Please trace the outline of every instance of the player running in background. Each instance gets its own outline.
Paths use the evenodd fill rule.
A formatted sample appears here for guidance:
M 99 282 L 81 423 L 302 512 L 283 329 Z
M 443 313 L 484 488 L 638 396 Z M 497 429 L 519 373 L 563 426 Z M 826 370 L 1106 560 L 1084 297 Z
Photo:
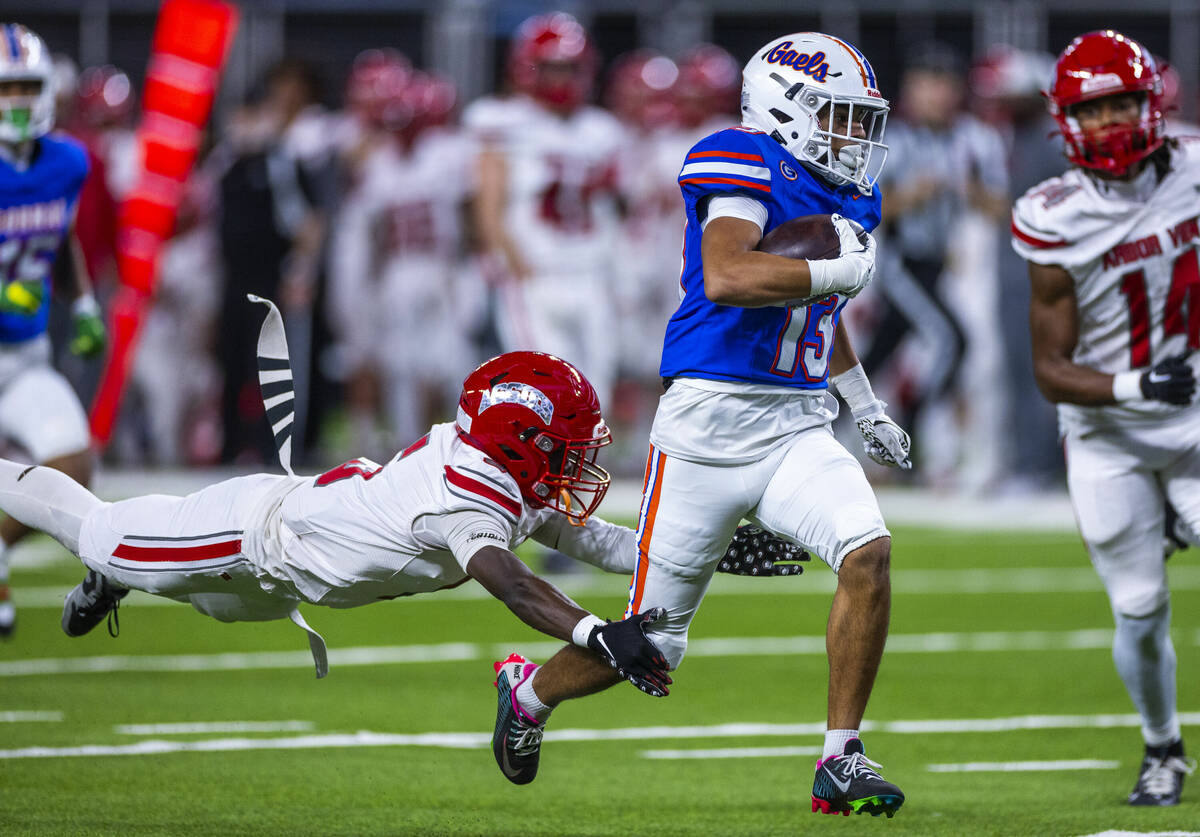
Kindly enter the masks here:
M 56 275 L 67 284 L 72 299 L 73 335 L 70 346 L 73 353 L 92 357 L 104 350 L 104 330 L 73 228 L 77 202 L 87 171 L 87 155 L 76 142 L 50 133 L 54 122 L 53 62 L 43 40 L 20 24 L 0 24 L 0 436 L 20 447 L 31 460 L 61 470 L 80 483 L 88 483 L 93 467 L 87 418 L 73 389 L 50 364 L 50 342 L 46 334 L 52 282 Z M 7 551 L 30 530 L 15 518 L 0 520 L 0 638 L 12 634 L 16 614 L 9 596 Z
M 817 33 L 795 33 L 758 49 L 744 70 L 743 126 L 714 133 L 695 145 L 679 173 L 687 214 L 681 304 L 668 326 L 661 371 L 670 384 L 655 417 L 637 536 L 638 564 L 631 586 L 628 613 L 663 607 L 667 614 L 649 629 L 673 669 L 684 658 L 688 628 L 737 523 L 745 517 L 815 553 L 839 575 L 826 635 L 829 658 L 828 729 L 812 792 L 813 811 L 894 813 L 905 799 L 899 788 L 883 779 L 865 756 L 858 730 L 883 652 L 890 612 L 890 537 L 859 462 L 833 438 L 825 395 L 830 377 L 852 410 L 871 457 L 885 464 L 908 467 L 908 437 L 885 414 L 856 358 L 840 316 L 845 303 L 869 282 L 874 268 L 874 240 L 855 234 L 879 224 L 880 196 L 874 186 L 887 148 L 881 142 L 887 109 L 867 59 L 843 40 Z M 501 675 L 501 716 L 511 687 L 535 731 L 559 701 L 601 690 L 616 680 L 569 647 L 543 665 L 506 668 Z M 792 217 L 834 213 L 842 254 L 831 260 L 793 260 L 755 250 L 763 235 Z M 537 753 L 527 748 L 525 763 L 535 771 Z
M 419 437 L 433 416 L 451 417 L 457 392 L 446 387 L 469 362 L 454 282 L 463 236 L 463 208 L 472 184 L 469 178 L 445 176 L 471 157 L 464 137 L 447 126 L 455 109 L 456 90 L 450 81 L 424 72 L 393 71 L 394 80 L 380 85 L 376 110 L 384 133 L 362 158 L 355 187 L 343 200 L 333 224 L 328 305 L 350 369 L 351 418 L 357 451 L 394 450 Z M 381 440 L 374 427 L 382 405 L 389 429 Z
M 596 56 L 583 27 L 568 14 L 556 13 L 528 18 L 516 32 L 508 60 L 513 96 L 478 99 L 464 111 L 463 124 L 480 143 L 478 192 L 472 215 L 482 247 L 499 272 L 497 326 L 505 349 L 536 349 L 572 358 L 595 385 L 603 403 L 610 404 L 617 363 L 612 295 L 613 258 L 618 245 L 617 168 L 623 133 L 618 120 L 603 109 L 586 104 L 596 72 Z
M 1200 416 L 1195 401 L 1195 372 L 1189 357 L 1200 345 L 1200 311 L 1197 307 L 1200 173 L 1200 140 L 1167 138 L 1164 132 L 1161 71 L 1141 44 L 1109 29 L 1078 36 L 1059 57 L 1048 99 L 1073 168 L 1033 188 L 1015 203 L 1012 222 L 1013 246 L 1028 261 L 1032 290 L 1030 316 L 1035 377 L 1043 394 L 1058 405 L 1070 493 L 1080 532 L 1108 594 L 1116 624 L 1112 658 L 1141 717 L 1145 752 L 1130 805 L 1178 805 L 1183 781 L 1195 763 L 1185 758 L 1176 702 L 1176 657 L 1169 633 L 1170 603 L 1163 552 L 1164 506 L 1169 501 L 1192 531 L 1200 528 Z

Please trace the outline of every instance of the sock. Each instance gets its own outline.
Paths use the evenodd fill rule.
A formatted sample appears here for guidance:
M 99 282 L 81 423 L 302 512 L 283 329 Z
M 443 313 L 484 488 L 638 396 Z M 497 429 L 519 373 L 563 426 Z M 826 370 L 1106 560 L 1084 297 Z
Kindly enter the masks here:
M 521 682 L 516 691 L 516 698 L 521 707 L 539 722 L 544 722 L 550 715 L 552 708 L 541 701 L 536 694 L 533 688 L 533 682 L 537 673 L 536 669 L 532 674 Z
M 839 756 L 843 754 L 846 742 L 859 737 L 859 731 L 855 729 L 834 729 L 826 731 L 822 756 L 822 761 L 832 756 Z
M 96 496 L 62 472 L 42 466 L 27 466 L 0 458 L 0 509 L 24 524 L 48 534 L 74 554 L 78 554 L 80 533 L 84 517 L 104 505 Z
M 1144 741 L 1148 747 L 1165 747 L 1181 737 L 1180 723 L 1176 711 L 1176 655 L 1169 633 L 1170 607 L 1168 602 L 1147 616 L 1137 617 L 1115 614 L 1116 630 L 1113 643 L 1113 660 L 1128 692 L 1141 716 Z

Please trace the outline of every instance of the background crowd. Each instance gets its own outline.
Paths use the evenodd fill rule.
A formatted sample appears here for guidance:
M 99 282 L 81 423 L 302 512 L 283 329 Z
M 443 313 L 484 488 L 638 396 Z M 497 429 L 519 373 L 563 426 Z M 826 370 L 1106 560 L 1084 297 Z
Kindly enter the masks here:
M 314 38 L 295 38 L 285 57 L 263 65 L 239 102 L 225 94 L 163 263 L 154 310 L 144 330 L 110 461 L 151 465 L 270 464 L 274 457 L 255 378 L 254 345 L 263 310 L 244 301 L 247 291 L 275 299 L 284 311 L 298 384 L 298 459 L 320 465 L 360 454 L 385 461 L 433 422 L 452 419 L 459 385 L 467 370 L 521 337 L 520 317 L 508 293 L 530 280 L 529 255 L 506 245 L 505 227 L 525 223 L 492 198 L 495 172 L 490 132 L 515 99 L 531 98 L 566 119 L 537 80 L 522 78 L 507 56 L 536 47 L 536 31 L 519 28 L 522 16 L 499 15 L 492 88 L 468 97 L 463 79 L 423 67 L 428 50 L 410 29 L 376 27 L 323 52 Z M 890 103 L 878 278 L 846 313 L 867 372 L 897 420 L 914 431 L 913 480 L 940 488 L 985 492 L 1035 491 L 1059 484 L 1062 466 L 1053 410 L 1035 390 L 1030 359 L 1026 267 L 1007 244 L 1012 199 L 1066 166 L 1040 93 L 1054 64 L 1049 51 L 983 44 L 967 31 L 914 24 L 879 57 L 861 40 Z M 542 188 L 543 217 L 591 241 L 584 266 L 558 271 L 538 298 L 584 357 L 557 348 L 597 383 L 617 442 L 608 461 L 618 473 L 638 473 L 658 392 L 657 365 L 665 323 L 677 301 L 682 203 L 675 180 L 685 153 L 698 138 L 737 122 L 743 44 L 764 39 L 714 19 L 707 35 L 714 43 L 684 42 L 679 49 L 638 47 L 646 39 L 605 30 L 574 57 L 554 57 L 579 87 L 574 108 L 592 107 L 598 122 L 581 136 L 602 158 L 585 171 L 568 164 Z M 52 27 L 41 34 L 60 55 L 59 126 L 85 143 L 93 164 L 77 225 L 100 299 L 114 287 L 114 210 L 133 179 L 140 65 L 78 68 L 68 44 L 56 44 Z M 1197 80 L 1172 72 L 1167 95 L 1190 113 Z M 78 362 L 64 369 L 87 403 L 99 370 Z M 585 346 L 588 329 L 596 329 L 608 351 Z M 522 176 L 510 159 L 507 176 Z

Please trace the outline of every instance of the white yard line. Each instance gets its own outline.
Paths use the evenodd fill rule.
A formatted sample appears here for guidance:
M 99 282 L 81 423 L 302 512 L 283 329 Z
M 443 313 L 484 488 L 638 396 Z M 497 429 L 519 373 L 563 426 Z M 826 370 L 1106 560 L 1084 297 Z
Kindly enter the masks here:
M 678 749 L 645 750 L 638 754 L 643 758 L 658 760 L 698 760 L 747 758 L 814 756 L 822 754 L 822 746 L 796 746 L 794 747 L 770 747 L 734 748 L 682 750 Z
M 229 652 L 213 654 L 98 656 L 41 658 L 0 662 L 0 677 L 100 673 L 118 671 L 198 671 L 308 668 L 312 660 L 307 650 L 280 652 Z M 1111 645 L 1112 629 L 1102 628 L 1067 631 L 1037 631 L 901 634 L 892 635 L 887 641 L 887 654 L 969 653 L 1107 650 Z M 422 645 L 368 646 L 329 650 L 329 660 L 333 667 L 455 662 L 502 659 L 514 649 L 533 658 L 545 658 L 562 647 L 559 641 L 488 644 L 460 642 Z M 825 637 L 818 635 L 785 637 L 704 638 L 690 640 L 688 653 L 690 657 L 769 656 L 792 655 L 824 656 Z M 1193 631 L 1190 636 L 1176 638 L 1180 644 L 1200 645 L 1200 631 Z
M 152 755 L 180 752 L 194 752 L 406 746 L 471 749 L 490 746 L 490 732 L 400 734 L 360 731 L 355 733 L 334 733 L 272 738 L 222 738 L 197 741 L 179 741 L 152 739 L 121 745 L 92 745 L 72 747 L 30 747 L 0 751 L 0 760 L 84 756 Z M 743 723 L 714 725 L 637 727 L 610 729 L 570 729 L 549 731 L 545 737 L 546 741 L 579 742 L 634 740 L 747 738 L 780 738 L 822 735 L 825 729 L 824 722 L 793 724 Z M 896 733 L 905 734 L 934 732 L 960 733 L 1028 729 L 1140 727 L 1140 719 L 1134 714 L 1123 715 L 1033 716 L 998 718 L 880 722 L 865 721 L 861 728 L 865 732 Z M 1181 713 L 1180 722 L 1189 725 L 1200 723 L 1200 712 Z M 803 747 L 804 755 L 816 754 L 818 747 Z
M 177 723 L 134 724 L 115 725 L 113 729 L 118 734 L 139 736 L 232 733 L 301 732 L 309 732 L 315 727 L 311 721 L 288 720 L 290 721 L 266 721 L 181 722 Z
M 1176 830 L 1168 831 L 1153 831 L 1149 832 L 1120 830 L 1110 830 L 1087 835 L 1081 837 L 1200 837 L 1200 832 L 1192 831 L 1180 831 Z
M 1108 760 L 1081 759 L 1083 760 L 989 762 L 928 764 L 926 768 L 929 772 L 942 773 L 979 772 L 1038 772 L 1115 769 L 1120 766 L 1120 761 Z
M 0 712 L 0 723 L 62 722 L 64 716 L 61 711 L 31 711 L 9 710 Z

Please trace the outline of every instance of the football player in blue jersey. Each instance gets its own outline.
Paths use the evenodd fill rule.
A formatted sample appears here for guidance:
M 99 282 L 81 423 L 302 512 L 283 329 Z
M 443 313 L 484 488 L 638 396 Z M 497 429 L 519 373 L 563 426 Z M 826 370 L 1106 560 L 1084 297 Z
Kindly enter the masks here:
M 43 40 L 20 24 L 0 24 L 0 437 L 20 447 L 32 461 L 61 470 L 86 485 L 90 478 L 92 460 L 87 418 L 74 390 L 50 364 L 50 343 L 46 334 L 52 280 L 57 276 L 71 294 L 73 319 L 72 351 L 87 357 L 102 352 L 106 336 L 74 233 L 74 219 L 79 194 L 88 170 L 85 150 L 70 139 L 50 134 L 54 121 L 53 61 Z M 30 530 L 12 518 L 0 520 L 0 638 L 12 635 L 16 615 L 9 595 L 7 550 Z
M 812 790 L 812 811 L 893 815 L 905 797 L 865 756 L 858 732 L 884 647 L 890 611 L 890 536 L 859 462 L 836 440 L 830 428 L 836 402 L 825 397 L 831 381 L 851 409 L 869 456 L 886 465 L 909 468 L 909 438 L 886 414 L 863 372 L 840 317 L 844 305 L 872 279 L 875 245 L 868 233 L 880 220 L 880 196 L 875 185 L 887 149 L 882 140 L 888 105 L 877 89 L 872 66 L 858 50 L 836 37 L 812 32 L 784 36 L 760 49 L 743 69 L 742 126 L 716 132 L 694 145 L 678 176 L 687 214 L 679 305 L 668 326 L 660 370 L 668 386 L 654 421 L 637 537 L 639 556 L 630 591 L 630 613 L 663 606 L 668 614 L 648 629 L 674 669 L 683 658 L 689 628 L 718 560 L 743 517 L 808 548 L 839 576 L 826 631 L 830 673 L 826 742 Z M 568 646 L 540 668 L 530 665 L 501 674 L 503 695 L 514 689 L 519 707 L 498 713 L 512 731 L 510 756 L 535 765 L 541 726 L 556 703 L 606 688 L 616 679 Z M 830 214 L 841 241 L 840 256 L 824 260 L 794 260 L 754 249 L 765 234 L 789 219 L 814 214 Z

